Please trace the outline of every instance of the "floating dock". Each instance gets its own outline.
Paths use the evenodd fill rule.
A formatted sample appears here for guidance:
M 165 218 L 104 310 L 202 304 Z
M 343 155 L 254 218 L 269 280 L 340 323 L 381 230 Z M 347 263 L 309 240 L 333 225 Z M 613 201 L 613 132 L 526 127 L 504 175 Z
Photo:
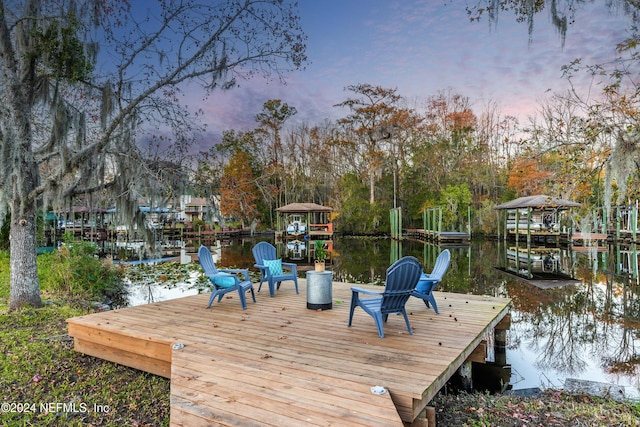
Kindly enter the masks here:
M 468 232 L 445 231 L 444 232 L 421 229 L 406 229 L 404 232 L 404 236 L 434 243 L 443 246 L 453 245 L 468 246 L 471 240 L 471 236 Z

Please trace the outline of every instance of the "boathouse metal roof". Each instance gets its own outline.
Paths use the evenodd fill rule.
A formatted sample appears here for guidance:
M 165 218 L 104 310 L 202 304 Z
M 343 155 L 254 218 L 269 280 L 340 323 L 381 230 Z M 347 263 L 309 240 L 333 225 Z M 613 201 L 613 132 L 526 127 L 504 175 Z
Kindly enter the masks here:
M 292 203 L 275 209 L 276 211 L 286 213 L 296 213 L 319 212 L 332 212 L 333 208 L 321 205 L 314 203 Z
M 533 196 L 522 197 L 496 206 L 492 209 L 500 210 L 526 208 L 536 208 L 540 209 L 549 208 L 568 208 L 581 206 L 581 204 L 577 202 L 569 200 L 561 199 L 545 195 L 537 195 Z

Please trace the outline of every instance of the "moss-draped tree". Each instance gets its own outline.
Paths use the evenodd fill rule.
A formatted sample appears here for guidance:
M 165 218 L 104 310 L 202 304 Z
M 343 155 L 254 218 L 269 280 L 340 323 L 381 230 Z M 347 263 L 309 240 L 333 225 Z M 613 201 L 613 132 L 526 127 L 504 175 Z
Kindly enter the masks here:
M 78 194 L 110 194 L 118 201 L 121 212 L 131 212 L 127 219 L 134 220 L 137 197 L 148 196 L 162 189 L 157 183 L 163 172 L 157 159 L 148 159 L 139 147 L 141 139 L 159 138 L 162 153 L 189 139 L 185 134 L 193 123 L 181 106 L 179 94 L 181 85 L 189 82 L 201 85 L 203 96 L 234 87 L 240 80 L 257 75 L 282 75 L 285 71 L 301 67 L 305 62 L 305 36 L 300 27 L 295 3 L 277 0 L 162 1 L 130 2 L 123 0 L 87 0 L 67 1 L 13 0 L 0 3 L 0 214 L 10 213 L 11 280 L 10 310 L 26 305 L 41 306 L 36 260 L 36 216 L 39 207 L 46 208 L 55 200 L 69 199 Z M 167 139 L 158 137 L 174 133 L 177 137 Z
M 605 175 L 604 184 L 604 205 L 608 206 L 613 202 L 622 204 L 627 196 L 627 185 L 640 171 L 640 92 L 637 87 L 640 62 L 640 36 L 638 24 L 640 20 L 640 3 L 636 0 L 613 0 L 605 2 L 607 7 L 612 13 L 619 13 L 628 18 L 627 37 L 608 47 L 611 54 L 611 60 L 598 64 L 583 64 L 581 57 L 564 66 L 562 71 L 571 84 L 571 88 L 566 96 L 567 102 L 577 109 L 584 119 L 577 131 L 582 134 L 583 144 L 587 146 L 604 143 L 610 151 L 604 164 Z M 534 22 L 546 13 L 563 41 L 572 27 L 583 29 L 584 24 L 577 19 L 580 10 L 598 2 L 583 0 L 476 0 L 465 5 L 471 21 L 478 21 L 487 16 L 490 22 L 498 24 L 498 15 L 512 14 L 518 22 L 527 22 L 531 41 L 534 37 Z M 601 93 L 581 92 L 572 85 L 576 75 L 585 73 L 593 78 L 593 88 L 601 88 Z M 567 142 L 559 142 L 558 146 L 568 146 Z

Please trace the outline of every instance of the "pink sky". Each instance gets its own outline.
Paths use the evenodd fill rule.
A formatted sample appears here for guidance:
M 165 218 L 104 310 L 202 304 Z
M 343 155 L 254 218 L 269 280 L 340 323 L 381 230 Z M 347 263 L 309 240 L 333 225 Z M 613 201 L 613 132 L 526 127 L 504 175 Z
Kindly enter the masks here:
M 471 99 L 476 113 L 480 113 L 487 102 L 497 102 L 503 115 L 516 115 L 522 124 L 537 111 L 539 101 L 553 92 L 565 92 L 569 86 L 561 76 L 561 67 L 580 57 L 584 64 L 597 64 L 614 58 L 614 45 L 626 37 L 627 19 L 610 13 L 599 1 L 584 6 L 577 14 L 575 24 L 568 28 L 564 48 L 546 10 L 537 17 L 531 44 L 525 23 L 516 23 L 512 15 L 502 14 L 496 27 L 485 21 L 470 23 L 467 17 L 463 2 L 403 0 L 300 0 L 300 13 L 302 25 L 309 38 L 307 43 L 310 62 L 306 69 L 286 75 L 287 86 L 257 78 L 227 92 L 217 92 L 205 100 L 194 98 L 189 103 L 204 110 L 210 138 L 220 139 L 221 132 L 228 129 L 247 130 L 255 127 L 254 116 L 261 111 L 263 103 L 270 99 L 280 99 L 299 110 L 294 119 L 314 125 L 347 113 L 333 106 L 350 95 L 343 90 L 348 85 L 365 83 L 398 89 L 398 93 L 419 104 L 442 90 L 451 90 Z

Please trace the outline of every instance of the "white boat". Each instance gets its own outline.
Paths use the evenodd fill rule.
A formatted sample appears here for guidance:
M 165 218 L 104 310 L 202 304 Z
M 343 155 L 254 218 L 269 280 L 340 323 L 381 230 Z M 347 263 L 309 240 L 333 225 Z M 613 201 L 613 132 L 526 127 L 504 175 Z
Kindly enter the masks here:
M 287 242 L 287 250 L 289 258 L 294 259 L 303 259 L 304 255 L 303 251 L 306 251 L 306 243 L 303 241 L 295 240 L 293 241 Z
M 530 267 L 531 272 L 540 272 L 549 273 L 558 271 L 559 267 L 560 259 L 559 253 L 550 248 L 532 249 L 529 251 L 522 249 L 518 250 L 514 247 L 507 249 L 507 258 L 510 265 L 515 267 L 517 262 L 518 269 L 526 269 Z
M 291 215 L 291 220 L 287 226 L 286 230 L 288 234 L 292 235 L 296 235 L 305 234 L 307 231 L 307 224 L 305 223 L 300 215 Z

